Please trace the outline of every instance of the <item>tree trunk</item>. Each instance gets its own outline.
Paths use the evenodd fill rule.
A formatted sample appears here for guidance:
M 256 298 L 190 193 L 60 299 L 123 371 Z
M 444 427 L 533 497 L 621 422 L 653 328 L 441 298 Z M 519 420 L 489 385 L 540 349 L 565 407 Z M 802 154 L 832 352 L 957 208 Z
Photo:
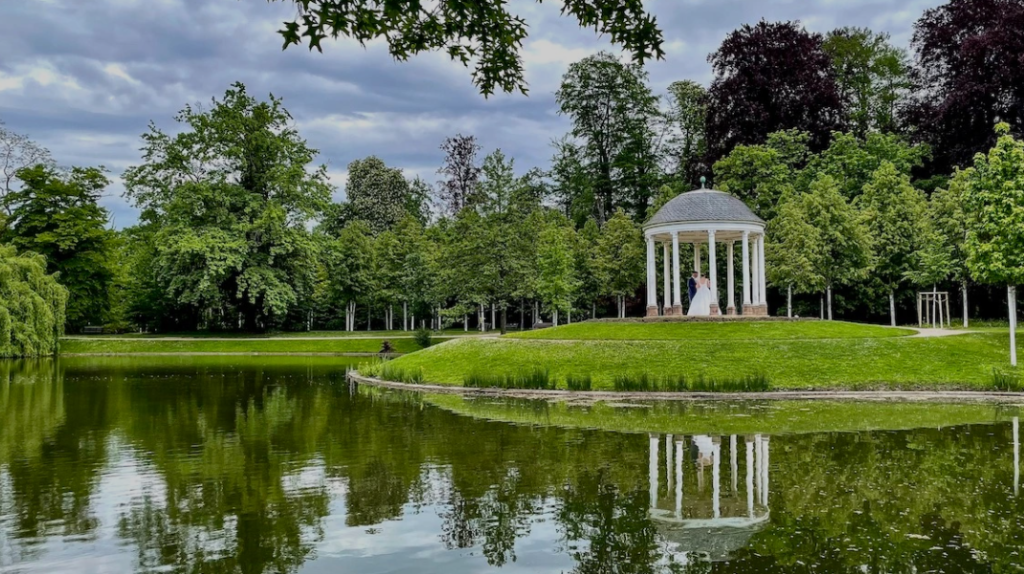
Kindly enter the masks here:
M 1016 286 L 1008 286 L 1009 329 L 1010 337 L 1010 348 L 1011 366 L 1017 367 L 1016 336 L 1017 313 L 1016 311 Z
M 351 322 L 350 318 L 351 302 L 347 302 L 345 310 L 345 330 L 346 332 L 350 331 Z
M 891 321 L 891 327 L 897 327 L 896 319 L 895 298 L 894 291 L 890 289 L 889 296 L 889 301 Z
M 479 328 L 480 332 L 486 332 L 485 321 L 484 308 L 483 304 L 480 304 L 478 314 Z
M 932 327 L 935 328 L 935 322 L 937 315 L 936 311 L 937 305 L 937 296 L 936 294 L 937 286 L 933 284 L 932 299 L 932 306 L 931 313 Z
M 572 321 L 572 310 L 571 305 L 567 312 L 567 324 L 571 325 Z
M 503 335 L 507 333 L 507 304 L 503 303 L 501 313 L 501 324 L 500 333 Z
M 596 319 L 596 303 L 594 302 L 592 302 L 592 319 Z
M 790 285 L 787 289 L 787 317 L 792 319 L 792 286 Z
M 468 332 L 468 314 L 465 314 L 464 312 L 464 332 Z
M 519 327 L 520 331 L 525 330 L 525 301 L 521 299 L 520 310 L 520 323 Z
M 535 300 L 533 308 L 533 315 L 532 324 L 538 323 L 540 318 L 539 313 L 539 302 Z
M 497 324 L 496 317 L 496 305 L 492 302 L 491 309 L 491 327 L 493 330 L 496 324 Z
M 372 305 L 368 304 L 367 309 L 367 315 L 368 319 L 367 326 L 366 330 L 369 331 L 371 330 L 372 318 L 371 313 Z
M 407 301 L 403 301 L 403 331 L 408 331 L 408 305 Z
M 553 322 L 553 326 L 558 326 L 558 312 L 556 308 L 553 312 L 552 316 Z
M 828 287 L 826 292 L 827 298 L 827 304 L 828 320 L 831 321 L 833 320 L 832 303 L 832 288 Z
M 968 328 L 969 324 L 968 313 L 969 315 L 968 296 L 968 285 L 966 280 L 962 282 L 963 308 L 963 328 Z
M 819 311 L 820 319 L 824 321 L 825 313 L 824 296 L 822 295 L 819 299 Z

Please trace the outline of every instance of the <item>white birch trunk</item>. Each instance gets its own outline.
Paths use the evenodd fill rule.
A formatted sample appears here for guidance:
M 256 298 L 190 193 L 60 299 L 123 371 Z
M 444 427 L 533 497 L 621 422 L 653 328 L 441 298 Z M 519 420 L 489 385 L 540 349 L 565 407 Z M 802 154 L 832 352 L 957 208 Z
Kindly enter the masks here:
M 895 298 L 894 291 L 890 290 L 889 295 L 890 312 L 891 320 L 891 326 L 896 328 L 896 321 Z
M 1010 350 L 1011 366 L 1017 367 L 1016 336 L 1017 313 L 1016 311 L 1016 286 L 1008 286 L 1009 325 L 1010 339 Z
M 787 290 L 787 317 L 792 319 L 792 286 L 789 286 Z
M 832 288 L 828 286 L 827 291 L 827 306 L 828 320 L 831 321 L 833 320 L 832 303 Z
M 962 284 L 963 306 L 963 328 L 969 328 L 969 321 L 968 316 L 969 312 L 968 297 L 968 286 L 966 280 Z

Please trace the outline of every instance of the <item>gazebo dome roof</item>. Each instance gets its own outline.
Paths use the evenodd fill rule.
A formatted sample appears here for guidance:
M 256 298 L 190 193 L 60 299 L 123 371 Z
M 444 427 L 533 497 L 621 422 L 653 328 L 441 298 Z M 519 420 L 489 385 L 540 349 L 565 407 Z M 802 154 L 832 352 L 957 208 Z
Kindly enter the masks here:
M 674 223 L 721 222 L 752 223 L 762 225 L 764 221 L 755 215 L 741 200 L 726 192 L 703 188 L 678 195 L 667 203 L 647 222 L 646 227 Z

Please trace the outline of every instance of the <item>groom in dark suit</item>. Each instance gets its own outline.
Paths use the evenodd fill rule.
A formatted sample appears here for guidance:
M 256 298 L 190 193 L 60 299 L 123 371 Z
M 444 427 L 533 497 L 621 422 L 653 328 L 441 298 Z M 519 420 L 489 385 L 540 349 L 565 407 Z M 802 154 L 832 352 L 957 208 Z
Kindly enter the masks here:
M 691 276 L 688 280 L 688 295 L 690 304 L 692 304 L 697 292 L 697 278 L 699 277 L 699 273 L 696 271 L 694 271 Z

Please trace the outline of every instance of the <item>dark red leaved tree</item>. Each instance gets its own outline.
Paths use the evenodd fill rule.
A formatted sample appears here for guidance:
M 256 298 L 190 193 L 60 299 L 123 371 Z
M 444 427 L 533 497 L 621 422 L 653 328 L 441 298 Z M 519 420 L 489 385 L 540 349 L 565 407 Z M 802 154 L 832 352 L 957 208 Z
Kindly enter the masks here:
M 822 149 L 827 146 L 833 130 L 842 129 L 844 122 L 843 104 L 836 82 L 831 59 L 822 49 L 823 36 L 807 32 L 798 22 L 767 22 L 763 20 L 754 26 L 746 25 L 731 33 L 716 52 L 708 57 L 716 75 L 708 94 L 707 137 L 711 162 L 720 159 L 737 145 L 763 143 L 771 132 L 794 128 L 811 133 L 811 148 Z

